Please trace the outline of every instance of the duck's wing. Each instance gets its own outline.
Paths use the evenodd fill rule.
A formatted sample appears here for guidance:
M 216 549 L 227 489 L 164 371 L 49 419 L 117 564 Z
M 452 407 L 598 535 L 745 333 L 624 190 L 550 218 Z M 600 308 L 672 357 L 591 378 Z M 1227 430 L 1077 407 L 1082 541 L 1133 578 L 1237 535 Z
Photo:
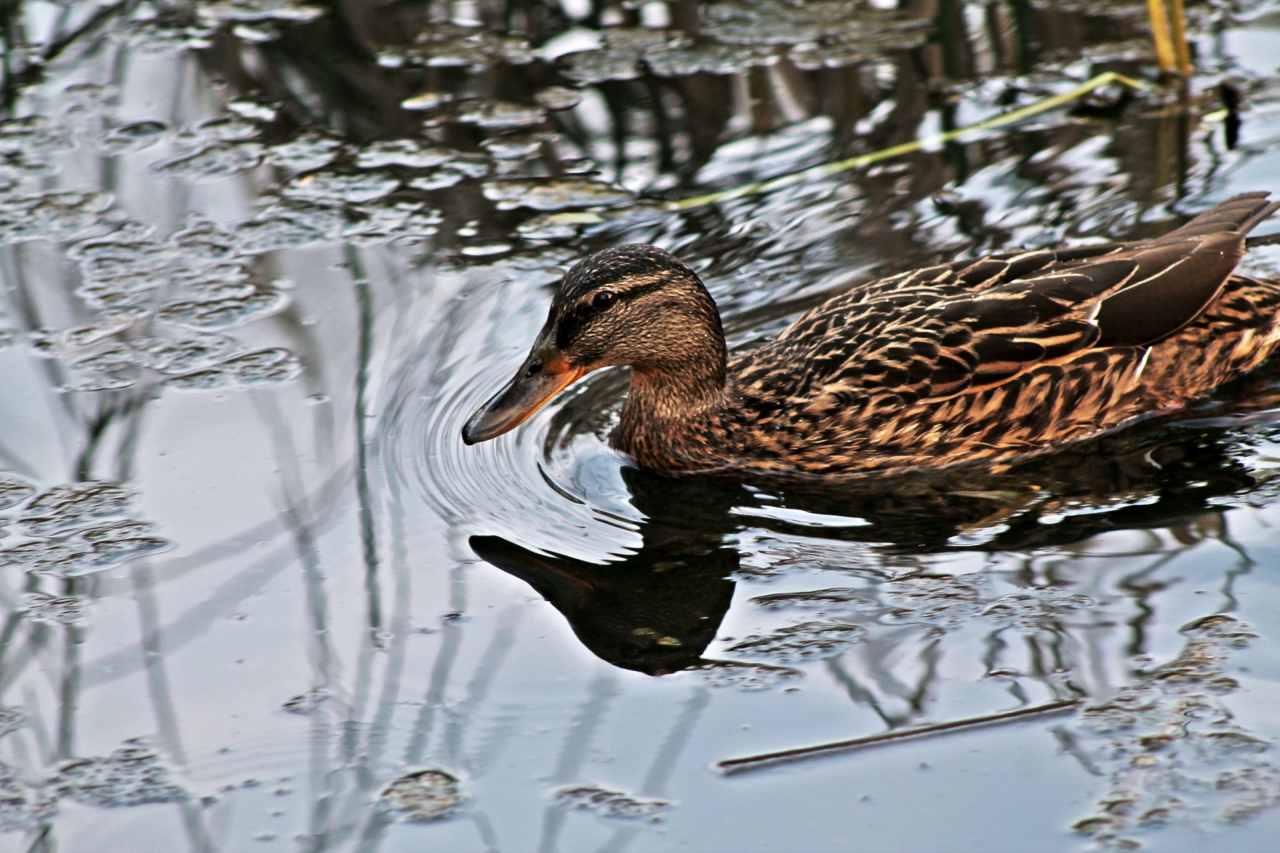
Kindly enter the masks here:
M 1243 255 L 1245 233 L 1277 208 L 1261 193 L 1233 198 L 1164 237 L 1139 243 L 1107 245 L 1093 255 L 1041 252 L 979 260 L 957 270 L 953 264 L 901 278 L 899 288 L 839 304 L 818 307 L 742 368 L 742 387 L 747 394 L 789 398 L 788 408 L 833 411 L 866 396 L 894 395 L 907 405 L 919 399 L 945 397 L 1006 382 L 1038 365 L 1076 360 L 1093 349 L 1104 362 L 1116 357 L 1138 359 L 1139 349 L 1157 344 L 1193 322 L 1217 297 Z

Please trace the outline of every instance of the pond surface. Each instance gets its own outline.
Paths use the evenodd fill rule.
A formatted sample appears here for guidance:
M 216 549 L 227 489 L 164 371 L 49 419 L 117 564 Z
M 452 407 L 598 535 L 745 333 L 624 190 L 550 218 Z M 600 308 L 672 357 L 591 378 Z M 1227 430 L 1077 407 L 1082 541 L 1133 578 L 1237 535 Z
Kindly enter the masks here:
M 626 390 L 626 371 L 597 372 L 509 436 L 469 449 L 458 438 L 463 421 L 523 360 L 563 270 L 586 252 L 625 242 L 656 242 L 696 267 L 720 305 L 733 349 L 750 347 L 849 284 L 936 261 L 1006 248 L 1156 235 L 1237 191 L 1280 190 L 1280 6 L 1273 1 L 1190 5 L 1198 72 L 1181 107 L 1171 90 L 1133 94 L 1109 85 L 1072 107 L 862 168 L 676 211 L 668 205 L 968 125 L 1064 91 L 1107 69 L 1154 80 L 1143 3 L 927 0 L 787 3 L 398 2 L 26 3 L 5 6 L 0 193 L 0 849 L 18 851 L 727 851 L 1264 850 L 1280 833 L 1280 574 L 1280 366 L 1265 367 L 1190 412 L 1008 470 L 835 487 L 662 481 L 637 471 L 607 444 Z M 727 776 L 717 762 L 1042 706 L 1046 714 Z M 1251 253 L 1249 272 L 1280 276 L 1280 246 Z

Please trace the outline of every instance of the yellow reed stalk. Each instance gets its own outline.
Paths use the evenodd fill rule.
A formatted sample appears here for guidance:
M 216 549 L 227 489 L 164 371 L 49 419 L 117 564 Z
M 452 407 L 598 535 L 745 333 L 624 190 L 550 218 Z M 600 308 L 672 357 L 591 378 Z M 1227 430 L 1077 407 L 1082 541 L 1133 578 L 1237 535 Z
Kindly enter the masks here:
M 1164 5 L 1162 0 L 1147 0 L 1148 13 L 1158 62 L 1161 72 L 1167 74 L 1177 73 L 1176 57 L 1175 50 L 1170 34 L 1170 28 Z
M 1178 74 L 1185 79 L 1193 75 L 1193 70 L 1186 33 L 1185 14 L 1183 0 L 1170 0 L 1170 9 L 1172 20 L 1172 32 L 1173 44 L 1176 55 Z

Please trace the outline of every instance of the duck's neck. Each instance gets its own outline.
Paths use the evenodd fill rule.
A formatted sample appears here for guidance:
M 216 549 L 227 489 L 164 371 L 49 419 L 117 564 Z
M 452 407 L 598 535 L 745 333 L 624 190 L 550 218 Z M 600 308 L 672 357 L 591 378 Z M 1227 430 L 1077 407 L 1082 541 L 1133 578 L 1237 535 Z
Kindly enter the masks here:
M 727 353 L 722 335 L 708 335 L 681 351 L 679 361 L 656 361 L 632 365 L 630 390 L 622 412 L 616 439 L 617 446 L 637 459 L 644 468 L 673 472 L 713 466 L 717 448 L 722 452 L 726 436 L 711 436 L 725 405 Z

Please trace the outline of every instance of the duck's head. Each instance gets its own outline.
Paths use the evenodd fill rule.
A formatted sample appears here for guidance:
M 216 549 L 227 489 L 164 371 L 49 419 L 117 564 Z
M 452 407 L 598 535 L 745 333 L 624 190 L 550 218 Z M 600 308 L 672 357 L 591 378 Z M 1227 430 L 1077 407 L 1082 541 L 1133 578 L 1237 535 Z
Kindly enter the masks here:
M 719 382 L 723 387 L 725 358 L 724 338 L 717 308 L 694 271 L 671 254 L 652 246 L 636 244 L 601 251 L 579 262 L 566 274 L 552 303 L 547 320 L 534 343 L 531 352 L 509 383 L 472 415 L 461 432 L 465 443 L 473 444 L 494 438 L 520 425 L 552 397 L 592 370 L 611 365 L 631 365 L 634 373 L 669 379 L 673 382 Z

